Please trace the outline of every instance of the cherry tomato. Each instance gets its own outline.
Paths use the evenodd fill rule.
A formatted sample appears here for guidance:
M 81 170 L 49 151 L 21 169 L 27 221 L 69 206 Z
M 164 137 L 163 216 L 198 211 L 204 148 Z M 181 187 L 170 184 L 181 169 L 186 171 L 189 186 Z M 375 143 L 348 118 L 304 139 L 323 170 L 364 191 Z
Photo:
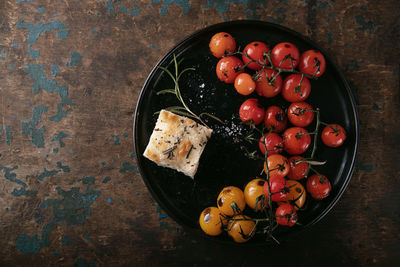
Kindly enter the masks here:
M 228 235 L 232 237 L 234 241 L 238 243 L 242 243 L 246 242 L 252 238 L 254 236 L 255 232 L 255 222 L 248 219 L 251 219 L 251 218 L 245 215 L 235 215 L 230 221 L 228 226 L 229 232 L 228 230 Z M 246 220 L 242 220 L 246 219 L 248 220 Z
M 265 155 L 265 147 L 266 147 L 268 151 L 268 155 L 278 154 L 282 152 L 283 148 L 283 139 L 277 134 L 272 132 L 268 134 L 266 134 L 260 138 L 259 143 L 259 147 L 261 152 Z
M 314 174 L 307 179 L 306 186 L 307 190 L 314 199 L 320 200 L 328 196 L 331 190 L 331 185 L 327 177 L 323 175 L 315 174 Z
M 283 201 L 287 198 L 288 190 L 286 186 L 286 181 L 284 177 L 277 175 L 270 175 L 269 180 L 269 185 L 271 189 L 271 201 L 280 202 L 278 201 Z M 269 199 L 269 192 L 268 183 L 264 183 L 264 193 L 267 199 L 268 197 Z
M 330 124 L 323 129 L 321 136 L 323 143 L 328 146 L 333 147 L 337 147 L 341 146 L 344 142 L 346 138 L 346 132 L 343 127 L 337 124 Z
M 227 53 L 232 52 L 234 52 L 236 48 L 236 43 L 233 37 L 228 33 L 224 32 L 220 32 L 220 33 L 215 34 L 211 39 L 209 46 L 211 52 L 215 57 L 220 58 L 227 52 Z
M 271 129 L 277 133 L 281 132 L 286 128 L 287 124 L 287 117 L 283 109 L 277 106 L 271 106 L 266 110 L 264 124 L 267 129 Z
M 289 102 L 299 102 L 303 101 L 307 99 L 311 91 L 311 85 L 309 79 L 306 77 L 300 78 L 303 76 L 299 74 L 292 74 L 288 76 L 287 76 L 283 82 L 282 91 L 282 95 L 285 100 Z
M 304 153 L 308 148 L 311 142 L 311 138 L 309 134 L 308 135 L 308 131 L 303 128 L 299 127 L 293 127 L 286 129 L 283 135 L 284 147 L 286 152 L 292 155 L 296 155 Z
M 216 236 L 222 233 L 222 229 L 224 218 L 219 209 L 215 207 L 209 207 L 205 209 L 204 209 L 201 214 L 199 219 L 199 223 L 201 228 L 207 235 Z
M 253 81 L 252 76 L 247 73 L 240 73 L 235 79 L 234 86 L 237 92 L 242 95 L 248 95 L 252 93 L 255 89 L 256 88 L 256 84 L 254 80 Z
M 255 210 L 260 210 L 268 206 L 268 198 L 265 197 L 263 188 L 266 181 L 262 179 L 258 178 L 250 181 L 246 186 L 244 190 L 244 194 L 246 203 L 249 207 Z
M 243 102 L 239 110 L 239 114 L 240 118 L 243 122 L 251 120 L 253 120 L 253 123 L 256 125 L 260 124 L 263 121 L 265 113 L 264 108 L 260 106 L 257 99 L 247 99 L 247 100 Z M 247 123 L 248 125 L 251 123 Z
M 257 70 L 262 68 L 262 66 L 254 62 L 248 63 L 252 60 L 249 59 L 251 59 L 258 62 L 263 65 L 265 65 L 268 63 L 266 59 L 263 56 L 264 53 L 269 51 L 268 47 L 265 43 L 256 41 L 257 42 L 252 42 L 247 45 L 246 46 L 243 51 L 244 55 L 242 55 L 242 59 L 244 64 L 250 63 L 247 66 L 247 67 L 254 70 Z
M 309 167 L 309 165 L 306 161 L 298 162 L 299 160 L 303 160 L 304 158 L 300 156 L 293 156 L 288 159 L 290 167 L 289 173 L 288 173 L 287 177 L 291 178 L 289 179 L 299 180 L 304 178 L 306 174 Z
M 246 204 L 245 201 L 244 195 L 241 189 L 238 188 L 233 186 L 229 186 L 224 188 L 223 189 L 220 193 L 217 199 L 217 205 L 221 213 L 228 216 L 231 216 L 244 210 Z M 237 210 L 235 210 L 234 204 L 232 203 L 236 203 L 236 206 Z
M 275 96 L 280 93 L 282 85 L 282 79 L 280 75 L 275 71 L 270 69 L 265 69 L 263 70 L 258 72 L 257 75 L 258 79 L 256 81 L 256 91 L 258 95 L 270 98 Z
M 272 50 L 271 57 L 272 63 L 275 67 L 283 69 L 289 69 L 296 68 L 299 62 L 300 54 L 298 48 L 293 44 L 288 42 L 284 42 L 276 45 Z
M 289 164 L 287 158 L 279 154 L 275 154 L 268 156 L 267 159 L 268 168 L 270 175 L 278 175 L 283 177 L 287 175 L 290 169 Z M 264 164 L 264 169 L 267 174 L 266 163 L 264 163 Z
M 314 117 L 314 113 L 312 110 L 312 106 L 308 104 L 305 102 L 297 102 L 291 104 L 288 109 L 288 113 L 287 115 L 289 120 L 293 125 L 301 127 L 305 127 L 307 126 L 313 121 Z
M 304 188 L 302 184 L 297 181 L 293 180 L 287 180 L 286 182 L 286 186 L 288 189 L 288 193 L 286 198 L 285 201 L 288 202 L 294 206 L 295 210 L 297 210 L 301 208 L 305 204 L 306 198 L 306 193 Z M 286 202 L 281 202 L 283 203 L 279 203 L 277 204 L 282 204 Z
M 243 72 L 245 70 L 241 69 L 243 65 L 242 61 L 239 59 L 233 56 L 228 56 L 220 59 L 217 65 L 216 69 L 216 73 L 219 79 L 224 82 L 227 83 L 234 83 L 236 76 Z
M 300 58 L 299 67 L 300 72 L 310 75 L 314 75 L 315 77 L 319 77 L 325 72 L 326 66 L 326 62 L 324 57 L 321 52 L 320 52 L 316 50 L 308 50 L 303 53 Z
M 276 211 L 275 214 L 276 219 L 278 224 L 291 227 L 295 225 L 298 219 L 298 217 L 295 209 L 292 204 L 286 203 L 284 204 L 279 206 Z

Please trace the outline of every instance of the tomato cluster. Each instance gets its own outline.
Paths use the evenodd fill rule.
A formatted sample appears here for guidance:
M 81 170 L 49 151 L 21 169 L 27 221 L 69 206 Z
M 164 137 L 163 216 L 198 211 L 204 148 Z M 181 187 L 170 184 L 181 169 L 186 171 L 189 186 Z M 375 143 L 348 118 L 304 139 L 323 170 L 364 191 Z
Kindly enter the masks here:
M 287 42 L 276 44 L 271 51 L 265 42 L 256 41 L 247 44 L 242 51 L 236 51 L 236 42 L 230 33 L 221 32 L 213 36 L 209 45 L 211 53 L 219 59 L 216 69 L 217 76 L 222 82 L 232 84 L 238 93 L 245 96 L 250 96 L 241 105 L 239 109 L 239 116 L 243 123 L 248 125 L 252 124 L 262 126 L 263 134 L 258 140 L 258 148 L 265 157 L 264 169 L 267 179 L 258 178 L 250 181 L 244 189 L 244 193 L 239 188 L 230 186 L 223 189 L 218 197 L 217 204 L 218 208 L 208 208 L 200 215 L 200 226 L 206 234 L 221 233 L 223 229 L 227 230 L 236 242 L 245 242 L 254 235 L 257 219 L 248 218 L 242 213 L 246 205 L 256 211 L 268 208 L 275 208 L 275 220 L 279 225 L 294 226 L 298 220 L 297 211 L 304 206 L 306 199 L 306 191 L 314 199 L 320 200 L 328 196 L 331 190 L 331 185 L 327 177 L 316 172 L 308 177 L 311 167 L 316 162 L 311 158 L 307 158 L 302 154 L 309 150 L 312 140 L 311 135 L 317 135 L 319 123 L 325 125 L 321 137 L 324 144 L 331 147 L 337 147 L 343 144 L 346 138 L 346 133 L 343 127 L 337 124 L 327 124 L 319 121 L 319 110 L 312 107 L 309 103 L 305 102 L 311 93 L 311 86 L 310 79 L 318 78 L 325 72 L 326 66 L 325 57 L 317 50 L 308 50 L 301 53 L 295 44 Z M 273 105 L 264 107 L 258 99 L 275 97 L 280 94 L 290 104 L 287 109 Z M 209 211 L 209 218 L 214 218 L 211 224 L 221 231 L 211 231 L 206 228 L 210 225 L 204 223 L 205 211 Z M 316 128 L 314 132 L 310 132 L 304 129 L 314 121 L 317 116 Z M 289 157 L 281 155 L 285 152 Z

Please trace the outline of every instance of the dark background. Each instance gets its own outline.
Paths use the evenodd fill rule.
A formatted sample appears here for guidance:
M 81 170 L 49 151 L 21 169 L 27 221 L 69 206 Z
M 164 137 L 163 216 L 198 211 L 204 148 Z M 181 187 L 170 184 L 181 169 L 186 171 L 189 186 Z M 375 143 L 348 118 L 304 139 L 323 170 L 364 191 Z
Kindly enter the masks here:
M 400 7 L 397 1 L 284 1 L 229 0 L 179 1 L 156 0 L 150 1 L 80 1 L 0 0 L 0 237 L 0 265 L 5 266 L 45 265 L 106 266 L 220 265 L 235 266 L 253 266 L 257 264 L 324 266 L 352 265 L 361 266 L 395 266 L 399 264 L 400 236 L 399 152 L 400 134 L 398 115 L 400 111 L 399 86 L 399 20 L 396 12 Z M 310 229 L 283 240 L 280 246 L 251 247 L 219 243 L 193 235 L 172 220 L 151 197 L 138 172 L 132 141 L 132 119 L 140 89 L 155 63 L 178 42 L 195 31 L 219 22 L 239 19 L 258 19 L 286 26 L 310 38 L 327 51 L 345 74 L 357 99 L 361 136 L 356 170 L 344 195 L 330 213 Z

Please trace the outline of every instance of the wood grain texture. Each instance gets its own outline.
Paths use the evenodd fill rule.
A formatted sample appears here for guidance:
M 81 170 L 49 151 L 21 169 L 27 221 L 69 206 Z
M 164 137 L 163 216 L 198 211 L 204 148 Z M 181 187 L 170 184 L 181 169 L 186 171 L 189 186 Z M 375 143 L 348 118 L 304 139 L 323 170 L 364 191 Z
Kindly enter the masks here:
M 0 0 L 0 234 L 0 265 L 5 266 L 72 266 L 175 266 L 200 265 L 253 266 L 260 263 L 315 266 L 361 265 L 395 266 L 400 264 L 400 207 L 399 178 L 400 129 L 398 115 L 400 111 L 399 66 L 400 21 L 395 11 L 400 9 L 398 1 L 334 1 L 311 0 L 307 1 L 275 0 L 266 1 L 250 0 L 158 1 L 46 0 Z M 215 23 L 237 19 L 258 19 L 281 24 L 309 37 L 325 49 L 344 72 L 356 95 L 361 127 L 361 140 L 356 171 L 343 197 L 329 214 L 315 226 L 294 236 L 280 245 L 252 248 L 216 243 L 206 239 L 197 239 L 167 216 L 152 198 L 140 177 L 133 152 L 132 121 L 136 103 L 142 85 L 157 60 L 178 42 L 195 31 Z

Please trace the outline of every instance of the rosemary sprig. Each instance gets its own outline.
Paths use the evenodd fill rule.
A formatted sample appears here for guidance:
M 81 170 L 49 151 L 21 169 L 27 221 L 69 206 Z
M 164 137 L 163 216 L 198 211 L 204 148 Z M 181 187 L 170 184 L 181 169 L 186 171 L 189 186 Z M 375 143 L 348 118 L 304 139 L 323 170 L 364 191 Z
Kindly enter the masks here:
M 179 86 L 179 80 L 185 72 L 190 71 L 194 71 L 196 68 L 186 68 L 179 72 L 179 66 L 183 59 L 178 62 L 174 53 L 173 58 L 175 75 L 172 74 L 170 70 L 162 66 L 158 67 L 169 75 L 174 82 L 174 89 L 165 89 L 157 92 L 157 95 L 168 94 L 174 94 L 182 105 L 183 106 L 174 106 L 168 107 L 165 109 L 176 114 L 193 118 L 197 120 L 201 123 L 208 128 L 211 128 L 200 118 L 203 116 L 207 116 L 223 124 L 223 121 L 217 117 L 211 114 L 207 113 L 201 113 L 200 115 L 196 115 L 188 106 L 183 99 Z M 160 112 L 155 112 L 158 113 Z

